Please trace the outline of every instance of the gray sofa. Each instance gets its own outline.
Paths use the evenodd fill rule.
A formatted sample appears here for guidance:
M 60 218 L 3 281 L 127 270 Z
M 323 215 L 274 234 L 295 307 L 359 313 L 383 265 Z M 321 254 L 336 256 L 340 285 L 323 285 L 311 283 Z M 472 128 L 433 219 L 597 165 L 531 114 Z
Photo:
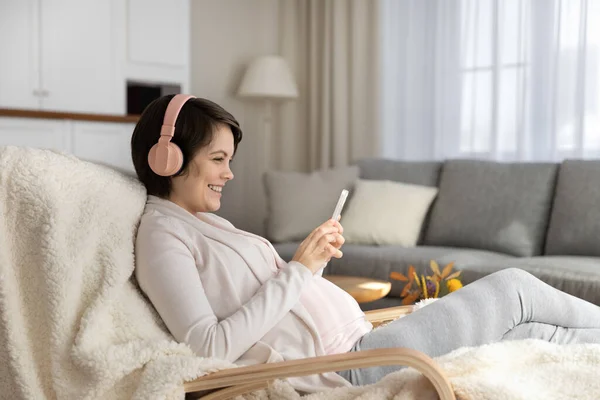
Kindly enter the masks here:
M 389 280 L 391 271 L 406 272 L 409 265 L 414 265 L 419 273 L 429 272 L 429 260 L 435 259 L 440 265 L 455 261 L 456 269 L 461 270 L 463 283 L 467 284 L 492 272 L 511 267 L 525 269 L 549 284 L 566 292 L 600 305 L 600 160 L 568 160 L 561 163 L 505 163 L 471 160 L 451 160 L 444 162 L 405 162 L 380 159 L 368 159 L 359 161 L 360 179 L 387 180 L 438 187 L 440 191 L 429 210 L 417 247 L 383 246 L 345 244 L 343 259 L 332 259 L 324 274 L 363 276 L 392 281 L 392 292 L 381 300 L 361 305 L 365 310 L 400 305 L 401 282 Z M 291 259 L 299 243 L 273 243 L 284 259 Z

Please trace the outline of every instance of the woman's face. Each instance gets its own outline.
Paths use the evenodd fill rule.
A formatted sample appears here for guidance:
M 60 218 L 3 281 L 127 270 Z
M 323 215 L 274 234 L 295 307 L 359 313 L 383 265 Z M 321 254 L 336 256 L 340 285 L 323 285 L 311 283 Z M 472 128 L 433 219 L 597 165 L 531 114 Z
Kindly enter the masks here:
M 222 124 L 217 126 L 210 144 L 200 149 L 188 165 L 188 174 L 172 178 L 172 189 L 168 199 L 192 213 L 217 211 L 221 205 L 221 191 L 226 183 L 234 177 L 230 165 L 234 150 L 233 133 L 228 125 Z

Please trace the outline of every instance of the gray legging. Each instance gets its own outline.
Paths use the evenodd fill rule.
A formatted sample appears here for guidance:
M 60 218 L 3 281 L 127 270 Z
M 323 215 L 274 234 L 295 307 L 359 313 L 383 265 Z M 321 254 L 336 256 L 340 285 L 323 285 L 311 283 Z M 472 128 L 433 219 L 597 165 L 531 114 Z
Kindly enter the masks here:
M 359 340 L 351 351 L 393 347 L 404 347 L 418 350 L 432 357 L 443 355 L 463 346 L 475 346 L 505 340 L 535 338 L 562 344 L 571 343 L 600 343 L 600 307 L 551 287 L 523 270 L 511 268 L 489 275 L 413 313 L 372 331 Z M 354 385 L 364 385 L 376 382 L 384 376 L 403 367 L 399 366 L 386 366 L 342 371 L 338 373 Z

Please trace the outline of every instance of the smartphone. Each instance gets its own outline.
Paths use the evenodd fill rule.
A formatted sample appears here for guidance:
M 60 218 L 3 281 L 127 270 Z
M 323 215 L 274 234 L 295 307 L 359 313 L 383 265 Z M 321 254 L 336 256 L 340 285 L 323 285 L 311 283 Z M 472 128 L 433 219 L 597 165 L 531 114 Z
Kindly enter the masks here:
M 340 216 L 345 203 L 348 195 L 349 194 L 348 190 L 344 189 L 341 193 L 336 206 L 333 213 L 332 218 L 333 219 L 337 221 Z

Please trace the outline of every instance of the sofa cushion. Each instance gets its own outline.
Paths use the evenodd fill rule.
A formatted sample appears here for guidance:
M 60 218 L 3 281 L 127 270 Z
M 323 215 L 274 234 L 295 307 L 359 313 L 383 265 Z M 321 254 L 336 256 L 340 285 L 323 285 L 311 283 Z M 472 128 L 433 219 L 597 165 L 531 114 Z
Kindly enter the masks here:
M 426 245 L 464 247 L 505 253 L 517 256 L 529 256 L 541 254 L 548 221 L 557 168 L 557 164 L 545 163 L 505 163 L 471 160 L 453 160 L 445 163 L 442 171 L 438 196 L 432 210 L 424 241 Z
M 499 270 L 512 267 L 526 270 L 551 286 L 600 306 L 600 259 L 591 257 L 569 256 L 537 256 L 539 257 L 517 258 L 505 260 L 480 260 L 476 262 L 463 262 L 458 269 L 463 270 L 461 274 L 463 282 L 467 284 Z
M 456 264 L 455 270 L 461 270 L 462 265 L 484 264 L 494 261 L 501 265 L 503 260 L 511 261 L 514 257 L 503 254 L 479 250 L 461 249 L 445 247 L 439 247 L 421 246 L 408 248 L 400 246 L 376 246 L 352 244 L 345 244 L 342 248 L 344 255 L 341 259 L 332 259 L 324 271 L 324 275 L 339 275 L 368 277 L 392 282 L 392 288 L 388 297 L 398 297 L 405 283 L 389 279 L 391 271 L 406 273 L 410 265 L 414 265 L 416 273 L 430 275 L 430 260 L 435 260 L 442 266 L 452 262 Z M 291 260 L 300 242 L 273 245 L 285 261 Z
M 352 198 L 345 210 L 341 221 L 344 227 L 344 235 L 347 243 L 373 244 L 380 245 L 399 245 L 409 247 L 415 246 L 419 238 L 424 219 L 437 193 L 438 188 L 385 180 L 365 180 L 359 179 L 355 185 Z
M 600 206 L 600 160 L 568 160 L 563 162 L 559 169 L 555 196 L 548 230 L 545 253 L 553 255 L 577 255 L 600 256 Z
M 264 181 L 267 198 L 268 213 L 267 226 L 267 238 L 274 242 L 282 242 L 294 240 L 302 240 L 314 229 L 331 217 L 342 189 L 351 189 L 358 178 L 359 170 L 357 166 L 350 166 L 335 169 L 323 170 L 308 174 L 295 172 L 269 171 L 264 174 Z
M 360 160 L 357 164 L 360 169 L 360 178 L 374 180 L 388 180 L 426 186 L 437 187 L 438 183 L 439 175 L 442 164 L 441 162 L 400 161 L 394 160 L 374 158 Z

